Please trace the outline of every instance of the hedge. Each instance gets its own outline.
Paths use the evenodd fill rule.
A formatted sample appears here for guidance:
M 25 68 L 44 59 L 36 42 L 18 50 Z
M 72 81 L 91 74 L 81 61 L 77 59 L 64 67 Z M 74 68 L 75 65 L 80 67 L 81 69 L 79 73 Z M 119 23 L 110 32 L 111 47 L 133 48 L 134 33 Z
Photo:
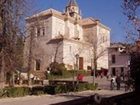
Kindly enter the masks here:
M 49 94 L 53 95 L 55 94 L 64 93 L 78 91 L 93 90 L 95 90 L 97 88 L 97 84 L 94 86 L 93 84 L 85 83 L 79 83 L 75 85 L 68 84 L 70 85 L 62 84 L 64 85 L 59 85 L 53 86 L 55 85 L 49 86 L 36 86 L 31 88 L 29 87 L 9 87 L 2 89 L 0 89 L 0 98 L 9 97 L 22 97 L 28 95 L 34 95 Z
M 20 97 L 25 96 L 30 94 L 30 88 L 28 87 L 6 87 L 8 88 L 1 89 L 0 96 L 1 97 Z
M 52 94 L 52 95 L 62 93 L 72 92 L 79 91 L 91 90 L 95 90 L 97 88 L 98 84 L 94 85 L 95 84 L 83 83 L 79 83 L 79 84 L 72 86 L 74 85 L 65 85 L 67 84 L 63 85 L 51 86 L 46 86 L 45 89 L 45 93 Z
M 76 75 L 81 74 L 85 76 L 90 76 L 91 75 L 91 71 L 79 70 L 62 70 L 62 75 L 58 75 L 48 74 L 50 75 L 46 74 L 47 79 L 51 80 L 52 79 L 65 78 L 70 78 L 74 76 L 78 76 Z

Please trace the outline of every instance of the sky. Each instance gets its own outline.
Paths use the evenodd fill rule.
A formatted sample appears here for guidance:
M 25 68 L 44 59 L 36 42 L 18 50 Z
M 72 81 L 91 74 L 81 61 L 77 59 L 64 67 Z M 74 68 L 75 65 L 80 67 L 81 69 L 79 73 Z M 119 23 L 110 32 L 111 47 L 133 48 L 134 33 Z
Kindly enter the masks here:
M 83 18 L 90 17 L 92 17 L 96 19 L 99 19 L 101 22 L 102 23 L 107 26 L 111 29 L 111 41 L 114 42 L 120 42 L 125 41 L 126 30 L 125 29 L 126 25 L 126 21 L 127 19 L 123 12 L 121 5 L 122 5 L 122 0 L 76 0 L 82 13 Z M 69 0 L 35 0 L 33 4 L 34 4 L 33 8 L 32 8 L 34 12 L 37 12 L 48 9 L 49 8 L 53 8 L 62 12 L 64 11 L 65 7 L 68 3 Z

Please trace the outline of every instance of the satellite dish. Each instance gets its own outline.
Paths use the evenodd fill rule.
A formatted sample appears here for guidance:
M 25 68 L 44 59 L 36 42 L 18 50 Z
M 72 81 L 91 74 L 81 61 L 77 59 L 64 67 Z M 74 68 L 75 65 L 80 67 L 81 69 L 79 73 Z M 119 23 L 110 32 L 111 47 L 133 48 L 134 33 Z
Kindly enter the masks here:
M 118 49 L 120 53 L 124 52 L 125 50 L 125 48 L 123 47 L 119 47 L 119 49 Z

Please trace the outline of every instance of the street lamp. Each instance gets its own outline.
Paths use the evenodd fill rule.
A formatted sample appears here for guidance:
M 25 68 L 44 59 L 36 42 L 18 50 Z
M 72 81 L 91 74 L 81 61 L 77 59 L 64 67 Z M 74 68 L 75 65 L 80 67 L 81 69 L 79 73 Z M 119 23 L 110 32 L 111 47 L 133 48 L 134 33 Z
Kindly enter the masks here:
M 74 64 L 73 77 L 73 86 L 75 86 L 75 84 L 74 79 L 75 81 L 74 77 L 77 76 L 77 73 L 75 73 L 77 69 L 78 71 L 78 64 L 79 54 L 77 54 L 75 55 L 76 61 Z
M 77 76 L 78 69 L 79 71 L 78 62 L 79 58 L 79 54 L 77 54 L 75 55 L 76 61 L 76 72 L 77 70 L 76 75 L 76 79 L 78 75 Z M 76 80 L 77 82 L 78 84 L 78 80 Z
M 77 54 L 75 55 L 76 61 L 76 68 L 78 71 L 78 64 L 79 54 Z

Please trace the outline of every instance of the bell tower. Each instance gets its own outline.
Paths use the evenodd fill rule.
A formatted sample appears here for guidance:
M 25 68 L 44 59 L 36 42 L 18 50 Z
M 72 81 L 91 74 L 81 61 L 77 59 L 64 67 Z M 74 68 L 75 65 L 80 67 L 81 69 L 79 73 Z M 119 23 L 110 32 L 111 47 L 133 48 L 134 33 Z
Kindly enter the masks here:
M 80 11 L 78 5 L 76 1 L 77 0 L 69 0 L 69 2 L 65 9 L 65 13 L 74 18 L 79 20 L 80 18 L 81 20 Z

